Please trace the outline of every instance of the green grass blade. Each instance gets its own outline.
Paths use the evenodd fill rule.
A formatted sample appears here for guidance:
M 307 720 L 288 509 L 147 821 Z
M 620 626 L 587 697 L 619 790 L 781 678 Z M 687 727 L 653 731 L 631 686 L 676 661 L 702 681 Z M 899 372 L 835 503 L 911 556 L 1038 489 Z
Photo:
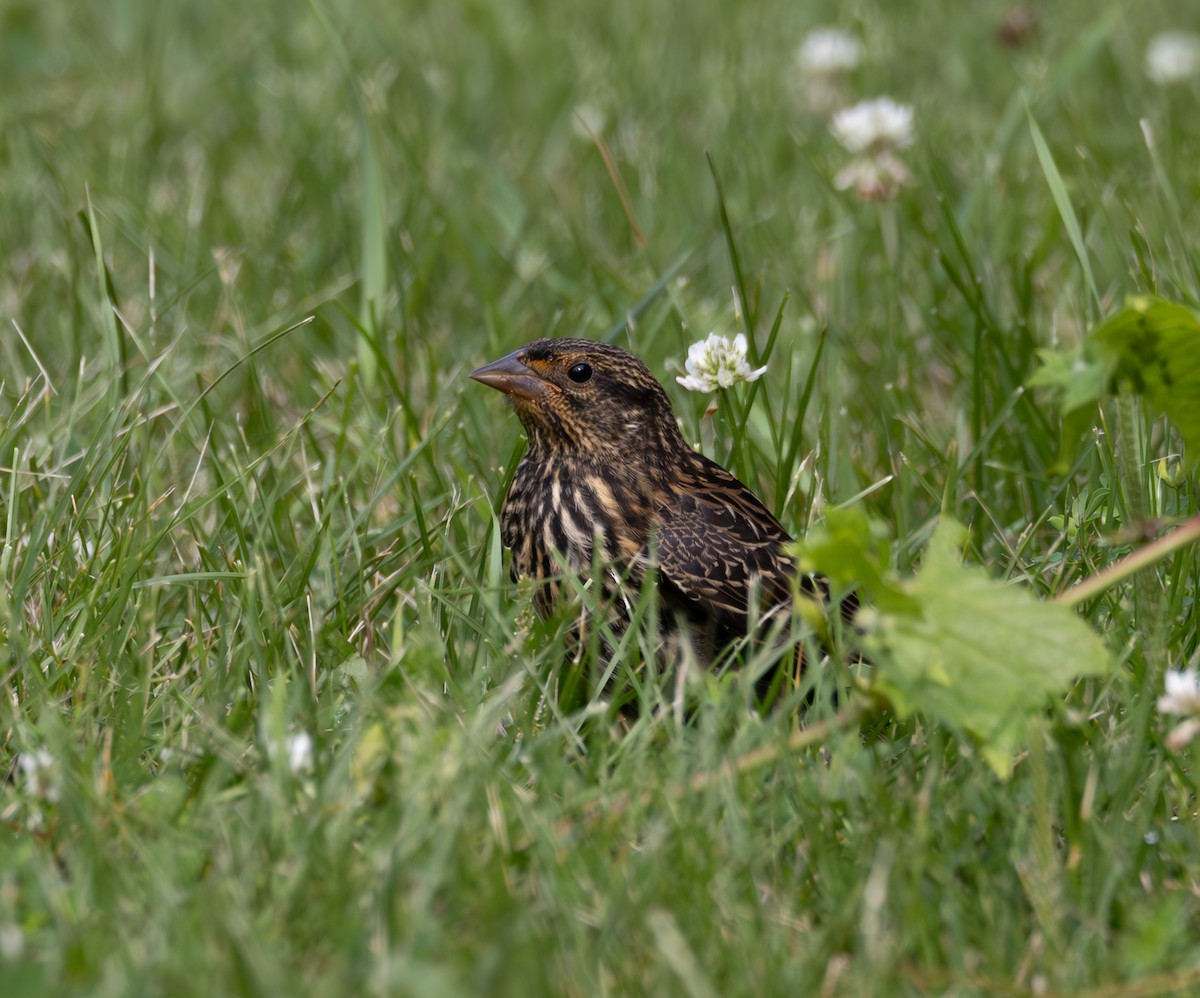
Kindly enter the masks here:
M 1055 204 L 1083 273 L 1098 314 L 1102 309 L 1102 300 L 1092 272 L 1090 258 L 1077 217 L 1065 184 L 1041 131 L 1031 113 L 1027 112 L 1030 132 L 1041 167 Z

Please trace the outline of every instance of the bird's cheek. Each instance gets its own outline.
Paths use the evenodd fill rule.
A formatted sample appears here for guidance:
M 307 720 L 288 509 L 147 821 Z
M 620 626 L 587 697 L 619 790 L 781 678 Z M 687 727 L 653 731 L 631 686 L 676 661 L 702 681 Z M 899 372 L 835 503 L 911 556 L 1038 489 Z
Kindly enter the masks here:
M 546 423 L 553 415 L 555 398 L 551 395 L 545 395 L 540 397 L 528 398 L 517 396 L 509 396 L 514 408 L 521 414 L 527 414 L 541 422 Z

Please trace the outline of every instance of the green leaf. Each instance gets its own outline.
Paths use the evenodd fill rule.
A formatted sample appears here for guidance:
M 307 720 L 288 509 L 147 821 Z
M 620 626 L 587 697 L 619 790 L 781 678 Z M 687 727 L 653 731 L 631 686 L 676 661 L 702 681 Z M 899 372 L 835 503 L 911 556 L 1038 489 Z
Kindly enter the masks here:
M 1110 381 L 1119 390 L 1128 388 L 1144 396 L 1149 403 L 1167 416 L 1180 432 L 1193 463 L 1200 449 L 1200 318 L 1188 307 L 1150 295 L 1130 296 L 1125 306 L 1094 329 L 1088 338 L 1106 365 Z
M 1104 397 L 1108 378 L 1107 367 L 1090 344 L 1085 343 L 1072 349 L 1059 351 L 1047 349 L 1038 351 L 1042 366 L 1028 379 L 1029 386 L 1049 388 L 1057 397 L 1060 412 L 1063 421 L 1059 455 L 1052 470 L 1060 475 L 1068 472 L 1079 438 L 1095 423 L 1095 408 Z
M 825 575 L 836 589 L 858 588 L 865 601 L 878 608 L 898 612 L 919 613 L 919 607 L 903 589 L 899 581 L 889 569 L 889 550 L 885 532 L 880 525 L 869 520 L 861 511 L 854 509 L 828 509 L 823 524 L 810 531 L 795 547 L 802 571 Z
M 1028 381 L 1031 386 L 1048 388 L 1057 394 L 1063 421 L 1064 454 L 1091 421 L 1088 410 L 1111 391 L 1131 391 L 1142 395 L 1156 409 L 1166 415 L 1180 432 L 1193 465 L 1200 450 L 1200 317 L 1188 307 L 1150 295 L 1131 296 L 1123 307 L 1093 329 L 1084 344 L 1067 351 L 1039 350 L 1042 365 Z
M 1107 368 L 1101 358 L 1084 344 L 1072 349 L 1060 351 L 1047 349 L 1039 350 L 1038 355 L 1042 365 L 1029 379 L 1028 384 L 1034 387 L 1048 387 L 1058 394 L 1060 411 L 1065 417 L 1078 410 L 1094 406 L 1103 398 L 1108 378 Z
M 826 523 L 799 546 L 802 568 L 827 574 L 836 585 L 857 583 L 862 606 L 857 622 L 863 631 L 862 646 L 873 666 L 873 691 L 887 699 L 899 715 L 922 714 L 975 741 L 988 764 L 1003 779 L 1009 776 L 1013 756 L 1026 743 L 1030 719 L 1044 710 L 1049 697 L 1063 695 L 1079 676 L 1105 674 L 1113 665 L 1102 639 L 1069 608 L 1040 600 L 1026 588 L 993 581 L 983 569 L 962 564 L 959 554 L 966 528 L 944 517 L 934 532 L 916 576 L 900 582 L 887 570 L 886 549 L 864 515 L 853 511 L 831 511 Z
M 960 524 L 943 518 L 930 541 L 918 572 L 905 588 L 920 609 L 920 613 L 874 613 L 864 644 L 877 666 L 876 690 L 886 696 L 901 715 L 920 712 L 976 739 L 985 760 L 1002 779 L 1009 775 L 1013 756 L 1026 741 L 1029 718 L 1043 710 L 1049 697 L 1062 695 L 1079 676 L 1104 674 L 1112 668 L 1111 658 L 1101 638 L 1068 608 L 1040 600 L 1026 589 L 993 581 L 982 569 L 962 564 L 958 552 L 966 531 Z

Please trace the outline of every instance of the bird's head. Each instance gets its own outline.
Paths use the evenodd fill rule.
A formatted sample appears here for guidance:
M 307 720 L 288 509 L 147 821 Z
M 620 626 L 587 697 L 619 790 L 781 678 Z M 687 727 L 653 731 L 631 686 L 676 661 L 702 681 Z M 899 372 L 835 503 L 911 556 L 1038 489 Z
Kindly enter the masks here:
M 636 442 L 643 446 L 657 442 L 669 450 L 683 445 L 667 395 L 645 365 L 629 352 L 611 345 L 583 339 L 541 339 L 471 373 L 471 378 L 507 394 L 529 436 L 531 445 L 555 450 L 589 452 L 593 455 L 632 459 L 632 445 Z

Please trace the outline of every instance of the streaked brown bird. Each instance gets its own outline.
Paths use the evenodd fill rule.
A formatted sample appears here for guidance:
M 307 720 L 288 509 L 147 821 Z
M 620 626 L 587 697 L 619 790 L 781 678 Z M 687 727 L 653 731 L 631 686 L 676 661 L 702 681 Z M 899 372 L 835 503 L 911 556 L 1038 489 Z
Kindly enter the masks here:
M 686 639 L 701 662 L 711 665 L 723 647 L 752 628 L 790 613 L 796 566 L 783 547 L 791 538 L 760 500 L 730 473 L 689 446 L 681 435 L 666 393 L 641 360 L 619 347 L 582 339 L 541 339 L 471 373 L 470 378 L 506 394 L 528 434 L 528 449 L 518 467 L 501 512 L 502 541 L 511 552 L 512 577 L 540 580 L 534 603 L 544 616 L 559 600 L 564 569 L 590 580 L 595 564 L 601 568 L 606 621 L 617 637 L 627 628 L 629 608 L 651 563 L 657 568 L 660 631 L 665 646 Z M 824 588 L 802 577 L 800 589 L 815 595 Z

